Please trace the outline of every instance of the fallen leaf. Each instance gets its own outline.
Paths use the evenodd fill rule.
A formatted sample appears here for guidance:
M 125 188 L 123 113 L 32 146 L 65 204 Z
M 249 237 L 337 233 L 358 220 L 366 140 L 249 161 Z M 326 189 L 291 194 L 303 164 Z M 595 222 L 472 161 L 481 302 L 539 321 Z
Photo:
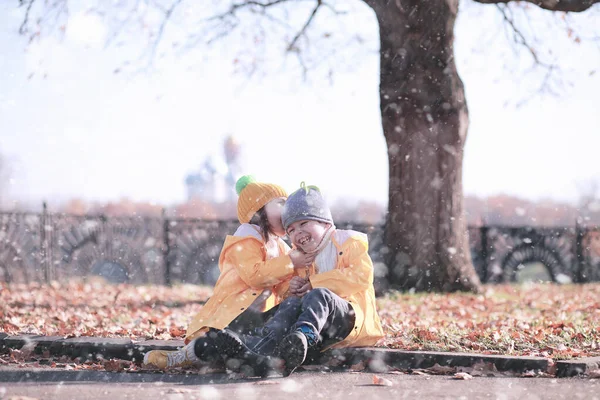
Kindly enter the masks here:
M 397 371 L 393 370 L 395 371 L 388 371 L 387 374 L 400 375 L 404 375 L 407 373 L 402 371 Z
M 342 364 L 343 362 L 343 360 L 337 357 L 332 357 L 324 363 L 325 366 L 336 367 Z
M 169 331 L 170 335 L 173 337 L 181 337 L 185 336 L 186 332 L 186 330 L 182 328 L 178 327 L 172 327 Z
M 124 370 L 129 367 L 129 362 L 122 360 L 107 360 L 102 362 L 102 366 L 103 365 L 105 370 L 111 372 L 120 372 Z
M 349 370 L 352 371 L 364 371 L 366 368 L 364 361 L 360 361 L 360 362 L 351 366 L 350 366 Z
M 279 384 L 279 382 L 272 380 L 263 380 L 253 383 L 256 385 L 274 385 Z
M 536 371 L 531 370 L 528 370 L 524 372 L 519 376 L 524 377 L 535 377 L 539 375 L 535 372 Z
M 548 366 L 546 370 L 546 372 L 550 375 L 556 375 L 557 367 L 557 366 L 556 362 L 552 359 L 548 359 Z
M 592 370 L 587 373 L 587 377 L 591 378 L 592 379 L 600 379 L 600 369 L 594 369 L 596 370 Z
M 392 386 L 393 384 L 393 382 L 385 378 L 377 376 L 378 375 L 373 375 L 373 380 L 372 378 L 373 385 L 386 386 Z
M 434 374 L 438 374 L 443 375 L 457 372 L 455 367 L 446 366 L 442 366 L 436 363 L 435 365 L 425 370 Z
M 454 374 L 453 378 L 459 380 L 468 380 L 473 379 L 473 376 L 465 372 L 459 372 L 455 374 Z
M 412 370 L 411 369 L 410 374 L 415 375 L 429 375 L 424 372 L 419 370 Z
M 181 388 L 169 388 L 166 393 L 173 394 L 180 394 L 189 393 L 193 392 L 189 389 Z

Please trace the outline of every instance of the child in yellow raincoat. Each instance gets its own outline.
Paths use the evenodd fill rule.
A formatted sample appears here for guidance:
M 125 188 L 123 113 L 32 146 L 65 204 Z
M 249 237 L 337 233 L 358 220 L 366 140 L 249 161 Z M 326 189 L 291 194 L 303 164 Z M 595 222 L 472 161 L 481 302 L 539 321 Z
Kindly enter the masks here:
M 308 353 L 316 354 L 329 348 L 373 346 L 384 335 L 377 311 L 373 284 L 374 274 L 372 261 L 368 253 L 368 242 L 366 234 L 357 231 L 336 229 L 329 209 L 317 187 L 306 187 L 303 182 L 300 189 L 290 195 L 284 207 L 282 218 L 284 227 L 294 246 L 306 254 L 315 256 L 315 261 L 300 274 L 292 278 L 289 285 L 289 292 L 299 305 L 295 308 L 278 309 L 272 319 L 281 319 L 286 312 L 289 325 L 280 326 L 278 332 L 269 326 L 250 335 L 238 334 L 225 328 L 221 337 L 229 343 L 224 348 L 228 356 L 243 359 L 258 366 L 258 374 L 268 374 L 270 369 L 280 370 L 286 377 L 305 361 Z M 271 360 L 283 360 L 283 364 Z
M 187 330 L 184 347 L 176 351 L 153 350 L 144 355 L 144 364 L 154 366 L 162 369 L 215 361 L 221 358 L 221 346 L 219 330 L 226 327 L 238 333 L 250 332 L 254 324 L 263 324 L 273 313 L 273 307 L 281 302 L 288 290 L 290 280 L 298 268 L 304 268 L 312 263 L 314 256 L 305 254 L 297 250 L 290 251 L 289 247 L 281 238 L 285 233 L 281 219 L 282 208 L 288 194 L 278 185 L 258 182 L 251 176 L 244 176 L 237 181 L 236 190 L 239 196 L 237 206 L 238 218 L 241 224 L 235 233 L 226 237 L 219 259 L 220 276 L 215 286 L 212 296 L 192 320 Z M 282 308 L 297 307 L 295 303 L 280 304 Z

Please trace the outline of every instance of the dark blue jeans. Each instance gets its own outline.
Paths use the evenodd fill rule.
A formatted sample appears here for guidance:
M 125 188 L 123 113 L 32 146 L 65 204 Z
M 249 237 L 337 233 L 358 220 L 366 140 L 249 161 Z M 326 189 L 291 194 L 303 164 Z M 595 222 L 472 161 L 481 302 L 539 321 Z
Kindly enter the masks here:
M 319 335 L 319 342 L 313 351 L 317 351 L 340 341 L 349 335 L 354 326 L 355 316 L 351 304 L 328 289 L 324 288 L 315 288 L 302 297 L 289 297 L 273 309 L 268 311 L 264 317 L 265 322 L 263 326 L 255 326 L 252 330 L 235 328 L 235 326 L 227 328 L 237 332 L 247 347 L 257 353 L 270 356 L 276 355 L 278 343 L 288 334 L 295 330 L 299 325 L 307 325 Z

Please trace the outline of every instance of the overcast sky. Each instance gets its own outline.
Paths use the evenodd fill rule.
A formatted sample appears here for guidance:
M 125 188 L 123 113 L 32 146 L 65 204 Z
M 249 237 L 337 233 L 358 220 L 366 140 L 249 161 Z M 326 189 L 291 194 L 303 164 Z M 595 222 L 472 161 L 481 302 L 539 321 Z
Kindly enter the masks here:
M 235 45 L 231 41 L 210 51 L 193 51 L 161 63 L 157 71 L 134 73 L 114 73 L 128 53 L 139 50 L 135 43 L 104 49 L 110 30 L 100 18 L 73 9 L 63 40 L 50 36 L 27 46 L 27 38 L 17 33 L 23 12 L 12 2 L 1 2 L 0 11 L 0 151 L 11 164 L 10 198 L 37 203 L 44 199 L 56 204 L 72 197 L 102 201 L 126 198 L 170 205 L 185 200 L 185 175 L 196 170 L 208 155 L 222 159 L 222 140 L 231 133 L 242 143 L 244 173 L 252 173 L 260 180 L 277 182 L 292 191 L 302 181 L 320 186 L 328 197 L 387 201 L 387 151 L 380 124 L 378 89 L 377 25 L 368 8 L 360 6 L 349 26 L 364 38 L 364 47 L 345 50 L 328 62 L 341 65 L 333 73 L 332 84 L 321 67 L 303 83 L 293 58 L 280 59 L 269 53 L 264 71 L 275 70 L 279 73 L 248 79 L 244 74 L 232 74 Z M 561 77 L 566 84 L 559 96 L 541 95 L 515 107 L 534 90 L 544 72 L 530 73 L 530 59 L 525 51 L 515 51 L 505 37 L 497 9 L 464 2 L 456 30 L 456 59 L 466 90 L 471 122 L 466 147 L 463 173 L 465 193 L 483 196 L 504 193 L 532 199 L 550 198 L 574 202 L 580 194 L 578 186 L 600 179 L 600 71 L 591 72 L 600 65 L 600 41 L 577 44 L 559 27 L 542 35 L 546 42 L 539 45 L 561 59 Z M 530 29 L 546 28 L 544 14 L 534 11 Z M 588 28 L 593 24 L 584 16 L 574 21 Z

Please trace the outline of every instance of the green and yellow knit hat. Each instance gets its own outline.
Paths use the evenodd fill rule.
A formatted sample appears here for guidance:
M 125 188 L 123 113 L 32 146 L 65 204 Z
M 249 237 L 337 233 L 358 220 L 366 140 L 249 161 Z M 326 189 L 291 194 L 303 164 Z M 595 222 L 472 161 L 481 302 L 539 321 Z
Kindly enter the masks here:
M 251 220 L 255 213 L 273 199 L 281 197 L 287 197 L 287 193 L 283 188 L 278 185 L 266 183 L 257 182 L 253 176 L 249 175 L 245 175 L 238 179 L 236 183 L 236 191 L 238 195 L 237 212 L 239 223 L 247 223 Z

